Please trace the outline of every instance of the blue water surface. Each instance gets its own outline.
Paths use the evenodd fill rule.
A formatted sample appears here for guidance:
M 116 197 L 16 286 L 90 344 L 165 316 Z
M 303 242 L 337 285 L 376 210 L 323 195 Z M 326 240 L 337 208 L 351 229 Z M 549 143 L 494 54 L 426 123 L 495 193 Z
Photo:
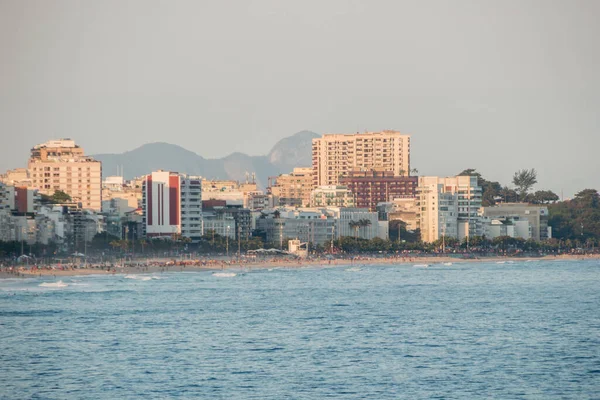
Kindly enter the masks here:
M 58 278 L 0 280 L 0 399 L 143 399 L 168 398 L 245 399 L 466 399 L 487 398 L 510 399 L 600 399 L 600 261 L 583 261 L 543 261 L 504 263 L 458 263 L 421 268 L 410 265 L 288 269 L 261 269 L 230 276 L 215 276 L 210 272 L 182 272 L 128 276 L 86 276 L 62 278 L 67 287 L 52 287 Z

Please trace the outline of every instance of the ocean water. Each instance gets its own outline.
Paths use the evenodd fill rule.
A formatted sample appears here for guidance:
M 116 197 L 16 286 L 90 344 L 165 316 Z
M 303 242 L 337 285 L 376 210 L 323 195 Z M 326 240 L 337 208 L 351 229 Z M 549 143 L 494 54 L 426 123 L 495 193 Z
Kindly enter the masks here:
M 414 267 L 410 265 L 258 270 L 234 275 L 207 272 L 75 277 L 16 280 L 0 280 L 0 399 L 146 399 L 181 398 L 232 399 L 481 399 L 585 399 L 600 398 L 600 261 L 508 262 L 504 263 L 460 263 Z

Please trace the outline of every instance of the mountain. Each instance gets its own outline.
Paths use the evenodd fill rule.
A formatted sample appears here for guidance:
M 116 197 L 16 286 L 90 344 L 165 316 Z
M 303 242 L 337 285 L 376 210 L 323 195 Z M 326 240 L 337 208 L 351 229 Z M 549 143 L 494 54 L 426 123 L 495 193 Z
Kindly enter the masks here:
M 99 154 L 91 156 L 102 162 L 103 176 L 116 174 L 118 168 L 123 170 L 123 175 L 127 179 L 147 174 L 160 169 L 198 175 L 211 179 L 230 179 L 244 181 L 246 177 L 246 172 L 256 174 L 257 183 L 262 187 L 267 187 L 268 176 L 275 176 L 292 171 L 293 167 L 310 166 L 312 154 L 312 139 L 320 136 L 316 133 L 308 131 L 301 131 L 276 143 L 268 154 L 264 156 L 251 156 L 237 152 L 220 159 L 206 159 L 199 155 L 177 145 L 161 142 L 145 144 L 131 151 L 119 154 Z
M 290 137 L 285 138 L 276 143 L 267 156 L 270 163 L 278 167 L 282 173 L 291 172 L 294 167 L 310 167 L 312 164 L 312 139 L 313 139 L 321 136 L 317 134 L 309 131 L 301 131 Z

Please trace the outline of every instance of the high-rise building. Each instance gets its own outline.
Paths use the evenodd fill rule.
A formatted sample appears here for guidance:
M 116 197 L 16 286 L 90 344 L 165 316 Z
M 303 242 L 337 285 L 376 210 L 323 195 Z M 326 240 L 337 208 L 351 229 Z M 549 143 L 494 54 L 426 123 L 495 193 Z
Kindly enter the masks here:
M 386 130 L 381 132 L 372 132 L 352 134 L 326 134 L 319 138 L 312 139 L 313 187 L 325 185 L 337 185 L 341 176 L 348 175 L 351 170 L 366 170 L 379 169 L 392 172 L 395 176 L 408 176 L 410 172 L 410 135 L 406 135 L 399 132 Z
M 162 171 L 156 171 L 146 176 L 142 192 L 143 223 L 145 230 L 145 235 L 150 238 L 174 238 L 180 235 L 195 241 L 199 240 L 203 233 L 202 220 L 202 178 L 197 176 L 190 176 L 176 172 Z
M 421 237 L 424 242 L 432 242 L 444 236 L 457 238 L 461 240 L 467 237 L 480 234 L 480 217 L 478 212 L 481 205 L 482 189 L 478 185 L 476 176 L 436 177 L 430 176 L 426 177 L 419 177 L 419 182 L 417 190 L 419 221 L 419 225 L 421 232 Z
M 292 173 L 288 174 L 282 174 L 275 178 L 271 178 L 270 181 L 274 181 L 268 186 L 268 193 L 273 196 L 273 202 L 275 206 L 292 206 L 305 207 L 309 205 L 311 196 L 311 192 L 313 188 L 313 169 L 309 167 L 307 168 L 303 167 L 301 168 L 294 168 Z
M 349 172 L 346 176 L 339 178 L 340 184 L 347 186 L 350 191 L 354 194 L 355 200 L 355 206 L 359 208 L 366 208 L 371 211 L 375 211 L 378 203 L 389 202 L 396 199 L 411 198 L 415 198 L 418 181 L 417 177 L 395 175 L 392 171 L 375 170 L 363 171 L 354 170 Z
M 38 189 L 41 194 L 51 195 L 58 190 L 62 191 L 69 195 L 74 203 L 81 203 L 82 208 L 97 211 L 101 211 L 101 177 L 102 171 L 100 162 L 84 155 L 83 148 L 77 146 L 73 140 L 67 139 L 53 140 L 36 146 L 32 149 L 28 164 L 28 172 L 32 187 Z

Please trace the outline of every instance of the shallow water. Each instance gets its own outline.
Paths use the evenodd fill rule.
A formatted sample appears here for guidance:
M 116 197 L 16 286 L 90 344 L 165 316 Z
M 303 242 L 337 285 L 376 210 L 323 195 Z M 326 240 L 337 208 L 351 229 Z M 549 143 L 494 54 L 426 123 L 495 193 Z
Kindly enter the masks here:
M 234 276 L 214 276 L 209 272 L 150 274 L 139 276 L 90 276 L 61 278 L 67 286 L 40 284 L 55 283 L 57 279 L 0 280 L 0 398 L 99 399 L 158 398 L 298 399 L 497 398 L 600 398 L 600 261 L 564 261 L 436 265 L 418 269 L 410 265 L 325 268 L 240 271 Z

